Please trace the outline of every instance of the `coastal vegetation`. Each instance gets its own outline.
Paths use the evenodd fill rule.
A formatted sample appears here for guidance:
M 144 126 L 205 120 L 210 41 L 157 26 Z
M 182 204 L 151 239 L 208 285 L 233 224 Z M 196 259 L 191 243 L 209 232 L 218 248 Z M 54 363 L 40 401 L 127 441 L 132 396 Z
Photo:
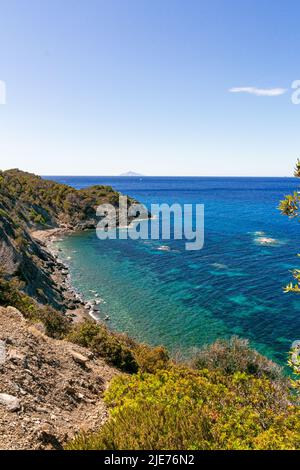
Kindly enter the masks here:
M 7 216 L 14 226 L 36 228 L 49 228 L 63 224 L 67 226 L 82 228 L 92 226 L 95 219 L 96 207 L 100 204 L 109 203 L 115 206 L 118 206 L 119 193 L 109 186 L 96 185 L 85 189 L 77 190 L 67 185 L 44 179 L 33 174 L 24 172 L 17 169 L 0 172 L 0 216 L 6 218 Z
M 124 334 L 113 333 L 106 328 L 103 324 L 90 321 L 86 321 L 72 326 L 67 337 L 69 341 L 92 350 L 95 354 L 106 359 L 108 363 L 122 370 L 130 373 L 141 372 L 154 372 L 159 369 L 167 368 L 170 362 L 168 354 L 165 348 L 161 347 L 151 347 L 145 344 L 138 343 Z
M 249 340 L 233 337 L 228 340 L 219 339 L 212 344 L 204 347 L 195 353 L 191 362 L 191 366 L 199 370 L 204 369 L 214 371 L 216 370 L 225 375 L 232 375 L 236 373 L 245 373 L 259 378 L 266 377 L 272 380 L 277 380 L 282 378 L 282 369 L 276 364 L 250 347 Z
M 31 230 L 65 226 L 71 229 L 81 229 L 95 226 L 95 208 L 101 201 L 117 204 L 118 193 L 108 187 L 98 186 L 78 191 L 65 185 L 61 185 L 18 170 L 0 172 L 0 305 L 4 307 L 15 307 L 29 323 L 40 326 L 46 335 L 56 339 L 61 344 L 68 344 L 91 351 L 92 356 L 100 359 L 119 370 L 105 394 L 105 401 L 109 411 L 109 419 L 97 431 L 80 433 L 66 445 L 66 449 L 179 449 L 236 449 L 300 449 L 300 420 L 298 382 L 285 376 L 280 367 L 250 348 L 247 341 L 237 338 L 218 341 L 194 353 L 189 361 L 171 359 L 164 348 L 140 344 L 124 335 L 113 332 L 102 324 L 87 320 L 77 323 L 65 314 L 66 309 L 60 296 L 61 288 L 52 276 L 56 261 L 43 246 L 32 237 Z M 281 206 L 282 211 L 291 216 L 298 214 L 297 203 L 290 200 Z M 77 353 L 76 360 L 84 361 Z M 297 166 L 300 177 L 300 162 Z
M 87 321 L 82 324 L 75 325 L 71 328 L 67 338 L 69 341 L 84 347 L 91 349 L 93 353 L 105 359 L 109 365 L 113 365 L 121 370 L 134 373 L 138 371 L 138 365 L 131 349 L 126 344 L 125 339 L 120 335 L 110 333 L 108 329 L 104 325 L 95 323 L 91 321 Z
M 282 214 L 287 216 L 292 219 L 300 220 L 300 195 L 299 191 L 295 191 L 294 193 L 286 196 L 280 203 L 279 208 Z M 289 364 L 292 368 L 295 374 L 298 379 L 293 382 L 294 388 L 300 392 L 300 345 L 298 344 L 290 353 Z M 287 293 L 293 292 L 299 294 L 300 292 L 300 269 L 294 269 L 292 274 L 295 281 L 291 282 L 284 288 L 284 292 Z M 294 171 L 294 175 L 296 178 L 300 178 L 300 159 L 298 159 Z M 298 258 L 300 255 L 298 253 Z
M 299 449 L 300 415 L 298 407 L 292 403 L 287 385 L 281 380 L 271 380 L 262 374 L 261 378 L 242 372 L 231 374 L 224 374 L 216 370 L 193 370 L 183 365 L 174 365 L 168 369 L 158 371 L 154 374 L 143 373 L 115 378 L 106 395 L 106 401 L 111 409 L 110 419 L 98 433 L 80 434 L 66 448 L 87 450 L 94 449 L 154 449 L 211 450 L 222 449 L 226 450 L 255 449 Z
M 2 276 L 0 271 L 0 305 L 6 307 L 11 306 L 17 308 L 22 313 L 25 318 L 34 323 L 41 322 L 44 326 L 46 334 L 51 337 L 61 339 L 66 335 L 70 328 L 70 323 L 61 311 L 59 311 L 48 305 L 43 305 L 37 302 L 37 300 L 31 297 L 22 291 L 22 284 L 15 278 L 8 281 Z
M 143 450 L 147 449 L 160 450 L 284 450 L 300 448 L 300 412 L 297 392 L 293 394 L 292 387 L 297 383 L 284 376 L 279 366 L 250 348 L 247 341 L 235 337 L 227 341 L 221 340 L 198 351 L 189 363 L 170 361 L 153 369 L 152 373 L 140 371 L 136 374 L 124 375 L 115 378 L 105 396 L 105 400 L 111 411 L 109 421 L 96 433 L 81 433 L 66 446 L 67 450 L 128 449 Z
M 299 191 L 295 191 L 294 193 L 286 196 L 280 203 L 279 208 L 282 214 L 287 216 L 292 219 L 300 220 L 300 195 Z M 296 282 L 292 282 L 287 285 L 284 289 L 286 293 L 291 292 L 300 293 L 300 270 L 297 269 L 293 271 L 293 276 Z M 296 165 L 294 172 L 294 176 L 297 178 L 300 178 L 300 159 L 298 159 Z

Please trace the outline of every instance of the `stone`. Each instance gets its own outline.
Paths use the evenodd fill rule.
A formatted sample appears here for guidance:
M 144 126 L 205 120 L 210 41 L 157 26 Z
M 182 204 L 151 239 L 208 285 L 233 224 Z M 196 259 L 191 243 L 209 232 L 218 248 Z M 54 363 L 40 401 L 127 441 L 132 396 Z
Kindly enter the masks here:
M 72 301 L 71 300 L 68 304 L 68 309 L 73 310 L 77 309 L 76 308 L 76 304 Z
M 17 348 L 10 348 L 8 354 L 9 360 L 12 360 L 10 361 L 15 362 L 24 361 L 26 358 L 25 354 L 24 354 L 16 349 Z
M 71 351 L 71 355 L 74 361 L 79 364 L 83 366 L 85 366 L 89 359 L 81 354 L 77 352 L 73 351 Z
M 21 312 L 14 307 L 10 306 L 8 306 L 4 311 L 7 318 L 7 320 L 18 320 L 22 322 L 23 323 L 25 323 L 25 319 Z
M 0 404 L 5 406 L 9 411 L 16 411 L 20 410 L 20 401 L 15 397 L 11 395 L 4 393 L 0 393 Z
M 0 340 L 0 365 L 4 364 L 6 360 L 6 345 L 4 341 Z

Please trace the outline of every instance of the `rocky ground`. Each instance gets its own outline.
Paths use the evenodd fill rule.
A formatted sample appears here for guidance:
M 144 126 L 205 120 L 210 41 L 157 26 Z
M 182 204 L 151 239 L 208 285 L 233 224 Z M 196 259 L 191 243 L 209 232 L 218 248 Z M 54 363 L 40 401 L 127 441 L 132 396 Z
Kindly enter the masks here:
M 11 307 L 5 308 L 0 307 L 0 409 L 1 449 L 58 449 L 79 430 L 97 430 L 107 418 L 107 412 L 102 397 L 103 393 L 112 377 L 119 372 L 108 366 L 101 359 L 97 358 L 88 350 L 65 341 L 51 339 L 44 335 L 42 326 L 29 324 L 16 309 Z

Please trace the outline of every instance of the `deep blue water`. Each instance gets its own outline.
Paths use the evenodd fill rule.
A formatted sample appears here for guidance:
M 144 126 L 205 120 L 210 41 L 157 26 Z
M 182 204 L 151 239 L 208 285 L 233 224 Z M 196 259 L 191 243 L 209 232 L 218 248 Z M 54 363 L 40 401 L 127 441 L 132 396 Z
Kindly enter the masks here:
M 59 242 L 63 256 L 70 266 L 74 285 L 89 299 L 94 297 L 93 289 L 102 298 L 100 318 L 109 315 L 111 328 L 126 332 L 140 340 L 155 344 L 163 344 L 173 351 L 177 349 L 187 350 L 213 341 L 219 337 L 228 337 L 234 334 L 248 338 L 259 351 L 284 364 L 292 341 L 300 338 L 300 298 L 293 294 L 284 294 L 282 288 L 291 278 L 290 270 L 298 266 L 299 237 L 300 225 L 281 215 L 277 209 L 279 201 L 285 195 L 297 189 L 297 180 L 293 178 L 236 178 L 98 177 L 73 177 L 64 176 L 50 178 L 80 188 L 95 184 L 107 184 L 147 204 L 158 202 L 201 203 L 205 205 L 205 247 L 199 251 L 184 251 L 184 241 L 166 241 L 98 240 L 94 232 L 74 235 Z M 278 241 L 272 246 L 262 246 L 257 241 L 259 231 Z M 170 245 L 171 251 L 157 250 L 162 245 Z

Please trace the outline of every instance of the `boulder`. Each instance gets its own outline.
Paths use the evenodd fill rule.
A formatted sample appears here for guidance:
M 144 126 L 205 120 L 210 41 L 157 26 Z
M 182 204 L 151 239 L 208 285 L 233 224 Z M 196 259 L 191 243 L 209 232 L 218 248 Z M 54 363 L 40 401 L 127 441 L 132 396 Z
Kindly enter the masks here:
M 2 405 L 6 407 L 8 411 L 16 411 L 20 410 L 20 402 L 17 397 L 4 393 L 0 393 L 0 405 Z
M 73 351 L 71 351 L 71 355 L 74 361 L 82 366 L 86 366 L 86 362 L 87 363 L 89 359 L 85 356 L 77 352 Z

